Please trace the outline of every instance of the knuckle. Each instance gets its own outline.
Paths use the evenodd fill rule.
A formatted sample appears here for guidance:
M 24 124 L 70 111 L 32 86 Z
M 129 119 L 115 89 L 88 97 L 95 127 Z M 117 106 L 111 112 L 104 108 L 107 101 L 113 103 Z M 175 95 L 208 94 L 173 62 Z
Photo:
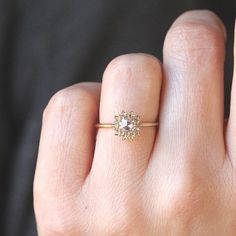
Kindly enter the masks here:
M 147 79 L 153 77 L 153 73 L 161 75 L 161 65 L 160 61 L 154 56 L 150 54 L 140 53 L 130 53 L 132 54 L 127 54 L 121 55 L 115 58 L 108 64 L 104 73 L 104 77 L 106 80 L 106 76 L 110 80 L 123 77 L 127 80 L 137 77 L 136 75 L 141 75 L 146 77 Z M 161 78 L 161 76 L 157 77 Z
M 137 226 L 137 222 L 143 222 L 143 216 L 138 209 L 137 206 L 141 204 L 138 199 L 134 200 L 127 196 L 127 198 L 119 196 L 115 201 L 113 197 L 111 200 L 111 196 L 107 198 L 107 206 L 106 211 L 96 210 L 100 213 L 96 217 L 94 228 L 96 232 L 100 232 L 101 235 L 137 235 L 138 229 L 136 233 Z
M 203 209 L 204 205 L 204 196 L 206 196 L 203 189 L 198 188 L 197 186 L 192 184 L 188 185 L 181 185 L 183 186 L 178 186 L 175 190 L 171 192 L 171 195 L 168 204 L 166 204 L 165 209 L 166 214 L 168 218 L 168 219 L 176 221 L 177 220 L 181 220 L 182 224 L 186 222 L 190 223 L 193 218 L 200 214 Z
M 81 111 L 81 110 L 85 111 L 85 109 L 90 109 L 92 105 L 93 106 L 95 105 L 94 100 L 93 94 L 82 85 L 84 83 L 80 83 L 80 84 L 75 85 L 61 90 L 54 94 L 50 100 L 43 113 L 43 119 L 47 118 L 49 116 L 62 116 L 66 114 L 68 114 L 69 115 L 73 110 L 73 112 L 78 110 Z
M 208 59 L 212 60 L 216 55 L 219 55 L 219 53 L 223 53 L 224 45 L 223 41 L 224 39 L 223 35 L 219 31 L 207 24 L 201 22 L 187 21 L 188 22 L 179 23 L 173 26 L 167 34 L 164 46 L 164 51 L 171 54 L 172 57 L 176 55 L 178 59 L 186 60 L 187 58 L 189 64 L 192 60 L 196 66 L 197 62 L 202 65 Z
M 193 197 L 191 192 L 183 192 L 185 193 L 181 193 L 181 196 L 179 193 L 174 195 L 174 199 L 175 199 L 171 205 L 170 203 L 170 207 L 169 211 L 171 218 L 175 218 L 174 219 L 181 217 L 182 218 L 188 217 L 189 218 L 196 208 L 195 205 L 199 203 L 199 199 L 195 197 Z
M 136 235 L 133 231 L 133 226 L 135 226 L 135 222 L 134 222 L 128 217 L 124 215 L 119 215 L 119 218 L 116 217 L 118 216 L 114 216 L 113 218 L 108 219 L 108 217 L 105 217 L 105 221 L 103 218 L 103 222 L 99 221 L 97 226 L 95 226 L 97 232 L 106 232 L 106 235 Z

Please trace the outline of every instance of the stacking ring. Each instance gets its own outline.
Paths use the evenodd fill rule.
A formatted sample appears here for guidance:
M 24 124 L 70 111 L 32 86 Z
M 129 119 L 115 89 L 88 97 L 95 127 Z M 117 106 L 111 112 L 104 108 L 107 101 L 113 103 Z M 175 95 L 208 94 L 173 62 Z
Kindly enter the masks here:
M 139 115 L 135 115 L 131 110 L 130 112 L 122 111 L 119 115 L 115 115 L 114 118 L 114 122 L 112 123 L 99 123 L 94 126 L 97 128 L 113 128 L 115 131 L 115 135 L 120 137 L 124 140 L 128 139 L 129 140 L 133 140 L 136 136 L 140 134 L 140 128 L 143 127 L 154 127 L 158 126 L 158 122 L 142 122 Z

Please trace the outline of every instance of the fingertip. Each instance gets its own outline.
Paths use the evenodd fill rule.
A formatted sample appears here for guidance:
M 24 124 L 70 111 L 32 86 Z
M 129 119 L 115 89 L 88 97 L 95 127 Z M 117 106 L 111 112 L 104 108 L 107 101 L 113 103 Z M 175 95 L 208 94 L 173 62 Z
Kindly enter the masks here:
M 225 40 L 227 36 L 227 32 L 224 24 L 220 17 L 217 14 L 210 10 L 206 9 L 201 9 L 199 10 L 192 10 L 185 12 L 179 16 L 173 24 L 174 25 L 185 22 L 195 22 L 209 27 L 219 32 L 224 35 Z

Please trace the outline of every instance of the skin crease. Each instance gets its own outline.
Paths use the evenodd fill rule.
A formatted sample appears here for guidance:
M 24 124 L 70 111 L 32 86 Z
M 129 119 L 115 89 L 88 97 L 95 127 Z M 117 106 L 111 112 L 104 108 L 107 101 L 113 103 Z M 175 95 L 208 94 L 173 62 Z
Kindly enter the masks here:
M 228 122 L 224 126 L 223 111 L 223 84 L 226 31 L 220 19 L 212 12 L 205 10 L 195 10 L 184 13 L 173 24 L 167 33 L 163 50 L 164 59 L 163 64 L 153 56 L 141 53 L 121 55 L 110 62 L 103 75 L 103 83 L 81 83 L 62 90 L 55 94 L 44 111 L 41 138 L 34 182 L 34 204 L 39 236 L 78 236 L 135 235 L 160 236 L 176 235 L 185 236 L 194 235 L 209 236 L 236 235 L 236 105 L 235 67 L 231 96 L 231 110 Z M 123 141 L 114 135 L 113 129 L 100 129 L 96 132 L 94 126 L 98 119 L 101 123 L 112 122 L 113 116 L 123 110 L 132 110 L 146 122 L 159 121 L 159 129 L 143 128 L 140 135 L 133 142 Z

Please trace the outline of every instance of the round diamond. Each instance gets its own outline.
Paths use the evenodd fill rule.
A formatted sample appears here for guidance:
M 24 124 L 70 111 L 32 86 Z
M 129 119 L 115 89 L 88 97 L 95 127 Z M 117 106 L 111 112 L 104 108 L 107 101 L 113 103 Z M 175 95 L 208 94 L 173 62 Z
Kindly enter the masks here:
M 127 119 L 129 118 L 121 118 L 123 119 L 119 122 L 120 128 L 128 131 L 132 129 L 133 128 L 133 124 L 131 123 L 132 122 Z
M 133 140 L 136 135 L 139 135 L 140 125 L 140 120 L 138 115 L 134 115 L 133 112 L 128 112 L 122 111 L 122 113 L 117 116 L 115 116 L 114 126 L 116 134 L 115 132 L 115 134 L 121 137 L 123 138 L 121 139 L 126 139 Z

